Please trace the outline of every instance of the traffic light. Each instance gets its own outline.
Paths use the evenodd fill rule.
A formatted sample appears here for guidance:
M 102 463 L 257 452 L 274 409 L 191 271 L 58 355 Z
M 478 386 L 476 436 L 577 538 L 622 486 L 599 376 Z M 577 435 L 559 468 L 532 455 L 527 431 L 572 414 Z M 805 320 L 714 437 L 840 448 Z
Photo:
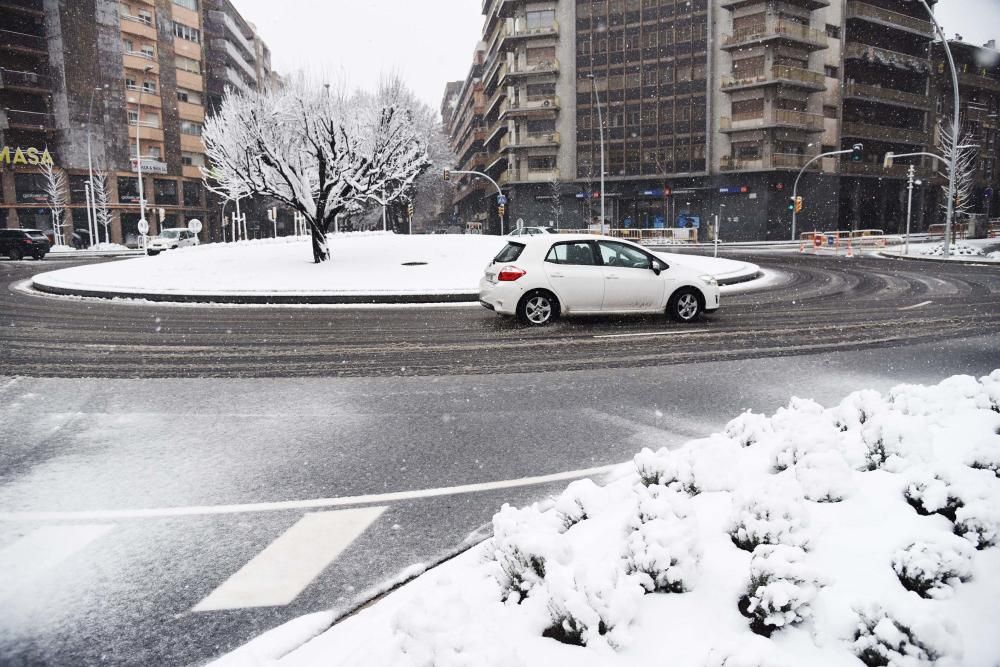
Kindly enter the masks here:
M 500 205 L 499 204 L 498 209 L 499 216 L 504 216 L 505 211 L 505 207 L 504 205 Z
M 884 158 L 883 165 L 885 169 L 889 169 L 893 166 L 894 158 L 894 152 L 887 152 Z
M 851 160 L 854 162 L 860 162 L 862 159 L 863 144 L 858 144 L 852 145 Z
M 800 213 L 802 209 L 803 205 L 803 198 L 800 196 L 796 196 L 794 204 L 794 210 L 796 213 Z
M 795 207 L 796 197 L 790 197 L 790 202 L 788 205 L 788 210 L 790 211 L 794 211 Z
M 443 180 L 446 181 L 450 181 L 450 177 L 451 173 L 449 169 L 444 169 L 443 172 Z
M 408 205 L 408 217 L 412 218 L 414 211 L 414 206 L 412 202 L 411 201 Z

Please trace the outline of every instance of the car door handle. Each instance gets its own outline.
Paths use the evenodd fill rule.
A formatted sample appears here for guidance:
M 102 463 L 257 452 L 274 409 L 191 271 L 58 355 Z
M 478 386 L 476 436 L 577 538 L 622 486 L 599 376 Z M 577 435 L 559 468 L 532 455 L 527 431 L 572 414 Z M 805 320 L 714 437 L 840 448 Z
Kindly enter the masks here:
M 558 273 L 552 273 L 551 272 L 550 277 L 555 278 L 563 278 L 564 276 L 564 274 Z
M 604 279 L 611 280 L 615 280 L 619 279 L 619 276 L 615 275 L 608 275 L 604 277 L 606 278 Z

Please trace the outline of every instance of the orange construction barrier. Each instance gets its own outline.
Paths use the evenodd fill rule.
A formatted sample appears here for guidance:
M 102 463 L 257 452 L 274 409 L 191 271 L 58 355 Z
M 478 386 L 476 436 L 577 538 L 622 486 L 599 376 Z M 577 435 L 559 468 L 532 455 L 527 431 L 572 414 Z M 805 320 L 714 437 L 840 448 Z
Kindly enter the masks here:
M 849 258 L 853 258 L 853 254 L 852 245 L 850 238 L 848 238 L 847 247 L 846 257 Z

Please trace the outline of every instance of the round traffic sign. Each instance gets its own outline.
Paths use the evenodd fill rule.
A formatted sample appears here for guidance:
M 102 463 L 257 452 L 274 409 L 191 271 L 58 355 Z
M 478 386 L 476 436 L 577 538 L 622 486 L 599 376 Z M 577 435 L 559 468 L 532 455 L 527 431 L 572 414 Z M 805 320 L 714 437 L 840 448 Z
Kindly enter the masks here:
M 203 226 L 200 220 L 196 219 L 191 219 L 187 225 L 188 229 L 191 233 L 198 234 L 202 230 Z
M 149 229 L 149 223 L 144 219 L 140 219 L 137 226 L 139 233 L 144 235 L 148 233 Z

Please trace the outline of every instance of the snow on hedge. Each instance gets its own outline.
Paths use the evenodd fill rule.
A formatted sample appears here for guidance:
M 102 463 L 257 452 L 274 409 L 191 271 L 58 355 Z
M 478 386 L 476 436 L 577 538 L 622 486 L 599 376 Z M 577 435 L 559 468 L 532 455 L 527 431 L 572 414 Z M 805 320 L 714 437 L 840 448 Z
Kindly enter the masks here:
M 494 537 L 341 624 L 282 659 L 281 665 L 653 665 L 749 667 L 866 665 L 994 667 L 1000 663 L 1000 550 L 997 546 L 1000 523 L 1000 369 L 982 379 L 957 375 L 935 386 L 899 385 L 884 395 L 871 391 L 855 392 L 832 408 L 796 398 L 769 418 L 748 412 L 732 420 L 723 432 L 673 450 L 644 450 L 635 456 L 633 471 L 602 488 L 587 480 L 572 483 L 548 509 L 503 507 L 493 518 Z
M 983 256 L 984 252 L 980 248 L 964 243 L 952 243 L 949 249 L 949 253 L 954 256 Z M 939 244 L 920 250 L 921 254 L 929 256 L 943 256 L 944 252 L 943 244 Z

